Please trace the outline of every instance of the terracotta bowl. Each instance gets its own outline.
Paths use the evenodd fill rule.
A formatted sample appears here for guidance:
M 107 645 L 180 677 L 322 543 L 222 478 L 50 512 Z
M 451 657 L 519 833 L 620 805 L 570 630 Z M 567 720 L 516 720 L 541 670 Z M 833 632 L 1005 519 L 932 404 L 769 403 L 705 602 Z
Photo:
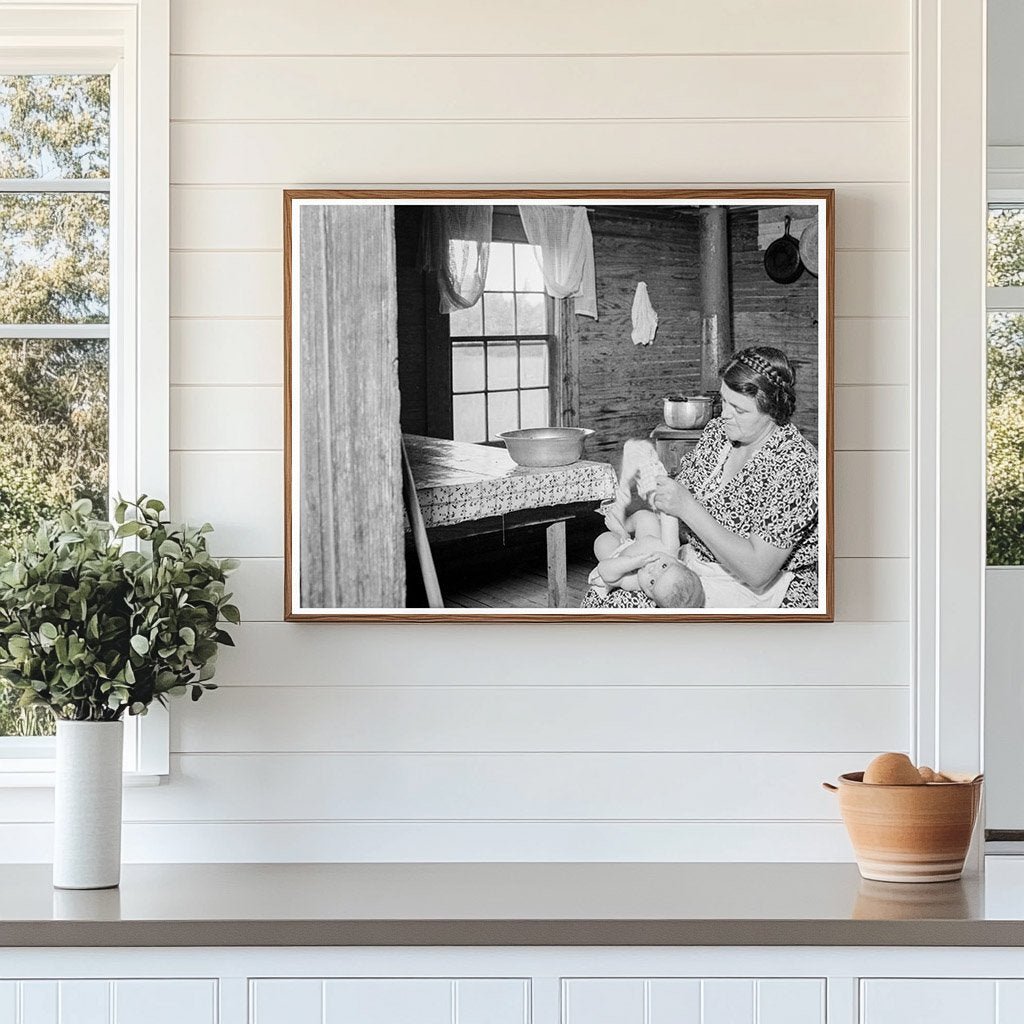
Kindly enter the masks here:
M 979 810 L 982 784 L 982 776 L 962 776 L 953 782 L 903 786 L 877 785 L 863 783 L 863 772 L 840 775 L 838 787 L 825 783 L 825 788 L 838 793 L 841 814 L 852 843 L 860 873 L 864 878 L 878 881 L 922 883 L 957 880 L 961 875 Z

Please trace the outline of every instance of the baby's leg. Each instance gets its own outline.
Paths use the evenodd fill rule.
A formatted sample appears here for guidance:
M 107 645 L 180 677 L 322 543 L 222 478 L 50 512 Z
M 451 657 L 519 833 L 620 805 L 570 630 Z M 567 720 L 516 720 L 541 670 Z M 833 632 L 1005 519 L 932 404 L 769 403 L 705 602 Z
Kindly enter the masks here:
M 648 441 L 640 439 L 629 439 L 624 443 L 622 457 L 619 469 L 617 489 L 611 507 L 618 518 L 624 520 L 633 495 L 633 484 L 641 468 L 658 459 L 653 445 Z
M 623 543 L 622 538 L 611 532 L 604 532 L 596 538 L 593 548 L 595 556 L 599 562 L 612 557 L 616 550 Z
M 661 538 L 661 527 L 658 514 L 648 510 L 638 510 L 628 517 L 626 521 L 626 528 L 636 539 L 645 538 Z

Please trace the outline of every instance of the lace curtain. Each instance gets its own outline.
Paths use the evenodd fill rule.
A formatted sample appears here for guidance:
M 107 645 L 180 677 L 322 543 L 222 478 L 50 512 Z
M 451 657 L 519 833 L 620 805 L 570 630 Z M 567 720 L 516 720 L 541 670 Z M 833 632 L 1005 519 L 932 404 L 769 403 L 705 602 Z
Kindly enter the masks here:
M 436 274 L 440 297 L 440 312 L 446 313 L 471 307 L 479 300 L 485 285 L 492 232 L 493 206 L 440 206 L 428 208 L 424 222 L 421 243 L 420 263 L 423 269 Z
M 521 205 L 519 210 L 527 238 L 531 245 L 539 246 L 542 258 L 542 268 L 546 292 L 556 298 L 574 297 L 576 313 L 597 319 L 595 270 L 592 234 L 585 206 L 543 206 Z

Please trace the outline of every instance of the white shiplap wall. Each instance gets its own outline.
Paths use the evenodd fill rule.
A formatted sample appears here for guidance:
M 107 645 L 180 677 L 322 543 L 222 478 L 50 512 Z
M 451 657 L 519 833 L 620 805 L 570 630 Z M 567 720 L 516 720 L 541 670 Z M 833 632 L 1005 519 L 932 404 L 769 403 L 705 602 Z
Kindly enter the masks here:
M 490 859 L 848 859 L 849 849 L 832 800 L 817 783 L 909 742 L 910 602 L 910 0 L 653 2 L 625 9 L 615 0 L 490 5 L 448 0 L 428 8 L 411 0 L 375 5 L 315 0 L 172 0 L 172 495 L 175 514 L 216 523 L 218 551 L 245 559 L 236 587 L 246 622 L 220 668 L 221 690 L 174 712 L 170 785 L 126 793 L 126 858 L 147 860 Z M 834 185 L 838 191 L 836 539 L 836 624 L 469 625 L 369 626 L 282 623 L 282 375 L 281 190 L 289 186 L 381 184 L 686 184 Z M 51 812 L 46 797 L 13 793 L 7 818 L 43 825 Z

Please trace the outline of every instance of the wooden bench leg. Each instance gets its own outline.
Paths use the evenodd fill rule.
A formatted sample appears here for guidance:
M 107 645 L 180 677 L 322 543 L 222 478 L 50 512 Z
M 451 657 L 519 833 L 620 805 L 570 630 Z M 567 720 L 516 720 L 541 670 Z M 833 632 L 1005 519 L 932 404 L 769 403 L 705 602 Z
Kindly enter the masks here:
M 567 569 L 565 521 L 559 521 L 548 526 L 546 530 L 548 585 L 548 606 L 554 608 L 564 608 L 567 602 Z

